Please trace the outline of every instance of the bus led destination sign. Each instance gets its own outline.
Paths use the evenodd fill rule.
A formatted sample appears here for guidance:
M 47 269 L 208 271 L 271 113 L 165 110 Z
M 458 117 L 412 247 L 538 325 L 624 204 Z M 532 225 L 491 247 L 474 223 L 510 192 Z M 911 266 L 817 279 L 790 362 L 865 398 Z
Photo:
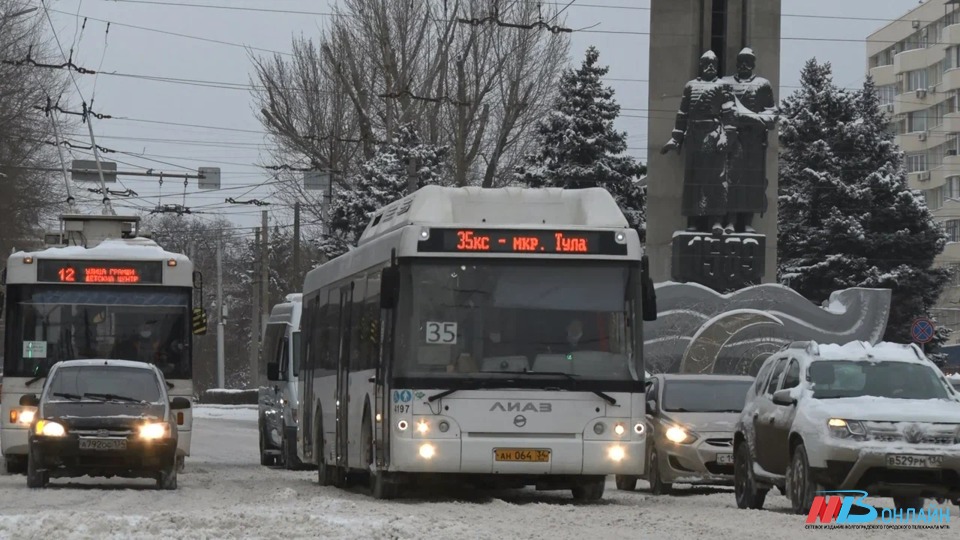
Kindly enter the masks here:
M 558 254 L 571 255 L 588 255 L 593 254 L 616 255 L 627 255 L 626 244 L 616 242 L 616 232 L 543 230 L 454 229 L 432 229 L 429 238 L 420 242 L 418 251 L 425 252 L 500 253 Z
M 162 284 L 162 262 L 146 261 L 72 261 L 38 260 L 38 282 L 129 285 L 142 284 Z

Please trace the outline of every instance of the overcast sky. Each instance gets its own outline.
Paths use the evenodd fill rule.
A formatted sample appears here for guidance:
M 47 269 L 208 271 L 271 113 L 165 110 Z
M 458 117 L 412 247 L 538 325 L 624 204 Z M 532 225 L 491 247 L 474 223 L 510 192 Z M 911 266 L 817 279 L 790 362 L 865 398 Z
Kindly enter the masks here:
M 119 118 L 94 122 L 99 145 L 138 156 L 111 154 L 121 169 L 146 168 L 168 171 L 196 170 L 198 166 L 220 166 L 224 191 L 198 193 L 193 180 L 187 190 L 186 204 L 197 211 L 225 212 L 242 227 L 259 223 L 259 208 L 245 206 L 223 207 L 225 197 L 269 199 L 269 187 L 254 187 L 269 177 L 258 165 L 266 162 L 263 131 L 253 115 L 248 85 L 251 74 L 249 52 L 237 43 L 270 51 L 289 52 L 292 35 L 317 36 L 327 16 L 202 8 L 195 5 L 263 8 L 296 11 L 330 12 L 328 0 L 47 0 L 53 25 L 65 51 L 75 48 L 74 63 L 103 72 L 101 76 L 75 75 L 84 100 L 95 99 L 94 111 Z M 836 83 L 846 87 L 862 84 L 865 71 L 865 36 L 919 4 L 916 0 L 783 0 L 783 36 L 781 66 L 781 96 L 797 85 L 802 64 L 812 56 L 833 63 Z M 601 61 L 612 66 L 609 76 L 625 115 L 618 126 L 629 133 L 630 153 L 645 160 L 647 151 L 646 121 L 650 0 L 578 0 L 565 12 L 567 27 L 590 29 L 572 34 L 572 62 L 578 62 L 586 46 L 595 45 L 601 50 Z M 161 189 L 156 179 L 122 178 L 123 184 L 141 194 L 141 199 L 116 202 L 151 209 L 159 203 L 183 203 L 183 180 L 165 180 Z M 271 205 L 271 220 L 283 225 L 292 222 L 289 210 Z M 190 124 L 209 127 L 184 127 L 127 120 L 121 118 Z M 90 143 L 85 131 L 75 130 L 70 140 Z M 183 80 L 227 83 L 212 85 L 183 84 Z M 176 82 L 132 78 L 127 75 L 181 80 Z M 75 158 L 90 157 L 76 150 Z M 71 88 L 75 104 L 77 89 Z M 601 32 L 638 32 L 633 34 Z

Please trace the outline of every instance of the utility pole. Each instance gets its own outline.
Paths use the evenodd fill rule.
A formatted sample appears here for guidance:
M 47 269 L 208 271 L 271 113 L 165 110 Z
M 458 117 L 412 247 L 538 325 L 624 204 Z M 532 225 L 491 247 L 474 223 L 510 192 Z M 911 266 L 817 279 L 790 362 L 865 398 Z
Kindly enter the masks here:
M 414 193 L 418 189 L 417 168 L 417 159 L 411 156 L 407 162 L 407 195 Z
M 250 370 L 250 384 L 252 388 L 259 388 L 259 361 L 260 335 L 260 323 L 261 319 L 260 312 L 261 307 L 259 301 L 260 289 L 259 276 L 257 276 L 256 268 L 254 268 L 254 279 L 251 280 L 252 286 L 252 295 L 250 325 L 250 333 L 251 337 L 249 354 Z M 255 231 L 255 245 L 260 246 L 260 230 L 258 227 Z
M 261 317 L 259 322 L 261 334 L 261 344 L 264 336 L 263 332 L 270 314 L 270 274 L 269 251 L 269 240 L 268 213 L 265 209 L 262 213 L 262 232 L 261 271 L 261 289 L 260 300 L 261 304 L 260 313 Z M 263 372 L 258 372 L 258 381 L 263 382 L 265 378 L 265 371 Z M 260 369 L 265 370 L 265 366 L 260 366 Z
M 301 274 L 300 231 L 300 203 L 296 201 L 294 208 L 293 241 L 293 253 L 294 281 L 295 285 L 300 286 Z
M 223 304 L 223 286 L 222 263 L 222 227 L 218 232 L 216 248 L 217 280 L 217 297 L 216 302 L 218 311 L 217 328 L 217 380 L 218 388 L 225 388 L 225 361 L 224 338 L 224 320 L 225 310 Z

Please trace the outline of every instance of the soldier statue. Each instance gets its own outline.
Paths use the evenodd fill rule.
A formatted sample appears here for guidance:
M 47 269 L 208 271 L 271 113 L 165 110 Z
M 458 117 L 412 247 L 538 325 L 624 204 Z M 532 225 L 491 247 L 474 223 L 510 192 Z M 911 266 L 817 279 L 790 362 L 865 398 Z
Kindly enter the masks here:
M 728 201 L 729 191 L 728 164 L 731 154 L 737 150 L 736 121 L 736 102 L 729 88 L 721 83 L 718 72 L 718 59 L 711 50 L 699 58 L 700 76 L 686 84 L 672 137 L 660 151 L 664 154 L 672 150 L 680 151 L 686 144 L 685 168 L 682 201 L 682 215 L 688 218 L 688 231 L 711 231 L 715 234 L 727 233 L 728 221 Z
M 731 157 L 729 167 L 730 182 L 727 202 L 729 217 L 734 223 L 737 232 L 754 232 L 752 225 L 753 216 L 767 211 L 766 191 L 768 183 L 766 176 L 766 159 L 769 131 L 774 127 L 776 120 L 776 107 L 772 85 L 768 80 L 755 75 L 756 57 L 751 49 L 745 47 L 737 56 L 737 75 L 723 78 L 721 83 L 730 89 L 737 100 L 736 129 L 738 136 L 738 149 Z

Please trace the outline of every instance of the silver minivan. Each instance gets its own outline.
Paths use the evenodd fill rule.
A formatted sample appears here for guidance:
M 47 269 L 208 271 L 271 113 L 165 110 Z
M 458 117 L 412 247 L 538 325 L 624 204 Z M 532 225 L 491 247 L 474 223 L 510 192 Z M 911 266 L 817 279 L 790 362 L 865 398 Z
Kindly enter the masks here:
M 261 465 L 281 465 L 289 469 L 295 469 L 303 466 L 297 455 L 296 446 L 298 422 L 298 398 L 297 391 L 300 351 L 300 321 L 302 310 L 301 294 L 289 294 L 283 303 L 274 306 L 266 326 L 260 360 L 266 366 L 268 385 L 259 389 L 259 442 Z

